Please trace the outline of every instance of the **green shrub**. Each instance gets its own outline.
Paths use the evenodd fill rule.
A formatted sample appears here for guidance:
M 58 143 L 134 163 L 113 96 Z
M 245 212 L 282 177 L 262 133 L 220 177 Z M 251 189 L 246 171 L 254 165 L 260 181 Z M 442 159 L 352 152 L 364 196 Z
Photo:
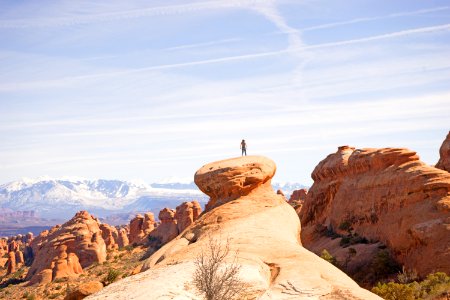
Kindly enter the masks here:
M 378 283 L 371 291 L 387 300 L 410 300 L 441 299 L 440 297 L 449 295 L 450 289 L 450 276 L 438 271 L 437 273 L 429 274 L 426 279 L 420 282 L 413 281 L 415 282 L 405 284 L 392 282 L 386 283 Z
M 352 228 L 351 223 L 348 221 L 343 221 L 339 226 L 338 228 L 341 230 L 349 232 L 353 229 Z
M 417 280 L 418 276 L 416 271 L 414 270 L 407 270 L 404 266 L 402 268 L 402 272 L 399 272 L 397 276 L 397 279 L 398 283 L 405 284 L 410 283 L 416 280 Z
M 35 294 L 28 294 L 26 298 L 28 300 L 35 300 L 36 298 Z
M 400 267 L 397 263 L 392 257 L 390 253 L 387 249 L 383 249 L 376 254 L 373 260 L 370 265 L 370 270 L 375 276 L 379 278 L 384 278 L 388 276 L 386 275 L 394 274 L 400 271 Z
M 115 269 L 109 269 L 108 273 L 105 278 L 104 280 L 106 284 L 110 284 L 114 282 L 118 279 L 119 279 L 120 271 Z
M 402 284 L 391 282 L 383 284 L 379 283 L 371 290 L 376 294 L 386 300 L 416 300 L 415 296 L 416 288 L 414 284 Z
M 442 272 L 433 273 L 428 275 L 425 280 L 420 283 L 421 289 L 421 296 L 424 297 L 431 296 L 436 296 L 440 295 L 445 292 L 450 292 L 450 276 Z
M 326 249 L 322 249 L 324 250 L 322 251 L 320 257 L 330 263 L 334 265 L 338 264 L 337 263 L 336 258 L 329 253 Z

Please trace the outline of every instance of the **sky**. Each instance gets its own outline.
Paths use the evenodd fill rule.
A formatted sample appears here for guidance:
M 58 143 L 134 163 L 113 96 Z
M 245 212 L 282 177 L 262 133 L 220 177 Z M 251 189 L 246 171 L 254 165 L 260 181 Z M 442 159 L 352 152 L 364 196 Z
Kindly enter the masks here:
M 299 0 L 111 1 L 48 1 L 0 0 L 0 184 L 24 177 L 76 177 L 132 180 L 140 179 L 150 183 L 169 179 L 191 181 L 196 170 L 207 163 L 240 155 L 240 140 L 247 140 L 248 155 L 265 155 L 277 163 L 276 180 L 312 184 L 310 174 L 319 162 L 343 144 L 359 148 L 404 147 L 417 151 L 422 160 L 433 165 L 439 159 L 439 148 L 450 128 L 450 1 L 381 0 Z

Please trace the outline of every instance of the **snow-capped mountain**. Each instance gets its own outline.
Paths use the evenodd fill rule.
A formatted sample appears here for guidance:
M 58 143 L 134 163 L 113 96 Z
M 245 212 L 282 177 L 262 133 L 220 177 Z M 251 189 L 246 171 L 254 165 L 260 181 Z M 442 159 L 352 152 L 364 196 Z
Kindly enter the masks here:
M 185 201 L 197 200 L 205 203 L 208 198 L 194 186 L 187 186 L 183 189 L 163 186 L 157 187 L 138 181 L 71 179 L 63 179 L 41 178 L 39 179 L 24 179 L 6 184 L 0 185 L 0 207 L 15 210 L 34 210 L 42 217 L 51 218 L 62 218 L 71 217 L 76 211 L 84 209 L 100 216 L 105 216 L 110 214 L 137 211 L 152 211 L 157 212 L 165 206 L 174 207 Z
M 148 184 L 142 181 L 103 180 L 105 179 L 91 180 L 80 178 L 72 178 L 56 179 L 45 177 L 36 179 L 24 179 L 0 185 L 0 208 L 9 209 L 16 211 L 33 211 L 42 218 L 53 218 L 64 219 L 70 217 L 79 210 L 86 210 L 100 217 L 105 217 L 116 214 L 151 211 L 157 215 L 162 208 L 167 207 L 174 208 L 184 201 L 198 200 L 202 204 L 207 203 L 208 197 L 199 191 L 194 182 L 177 182 L 163 181 L 159 183 Z M 274 190 L 281 189 L 288 198 L 293 190 L 306 187 L 297 183 L 273 183 Z

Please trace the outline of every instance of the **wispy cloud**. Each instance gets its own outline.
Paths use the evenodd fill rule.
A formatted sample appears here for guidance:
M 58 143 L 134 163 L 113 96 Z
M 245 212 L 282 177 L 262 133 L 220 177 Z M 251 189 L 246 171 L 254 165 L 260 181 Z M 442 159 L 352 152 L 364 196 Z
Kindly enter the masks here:
M 264 0 L 228 0 L 224 1 L 217 1 L 197 2 L 185 4 L 151 7 L 135 9 L 114 12 L 80 15 L 72 15 L 61 17 L 37 18 L 2 20 L 0 22 L 0 28 L 13 28 L 18 29 L 23 28 L 50 27 L 69 26 L 111 21 L 120 20 L 140 18 L 154 16 L 174 15 L 198 12 L 202 11 L 222 9 L 233 9 L 244 8 L 264 2 Z
M 355 44 L 374 41 L 402 37 L 417 34 L 429 33 L 436 32 L 441 32 L 450 31 L 450 24 L 443 24 L 441 25 L 424 27 L 418 28 L 399 31 L 385 34 L 377 35 L 355 39 L 341 41 L 335 42 L 325 43 L 317 45 L 312 45 L 305 47 L 308 49 L 314 49 L 325 48 Z
M 430 13 L 435 12 L 446 11 L 450 9 L 450 6 L 443 6 L 441 7 L 405 12 L 395 13 L 382 16 L 359 18 L 354 19 L 345 21 L 329 23 L 314 26 L 306 27 L 299 30 L 303 32 L 316 30 L 333 28 L 345 25 L 359 24 L 358 23 L 374 21 L 393 18 L 404 17 L 409 16 L 413 16 Z
M 214 46 L 218 45 L 225 44 L 242 41 L 242 39 L 240 38 L 233 38 L 229 39 L 223 39 L 214 41 L 199 43 L 183 45 L 180 46 L 170 47 L 162 50 L 174 51 L 175 50 L 182 50 L 195 48 L 204 47 Z
M 450 31 L 450 24 L 442 24 L 444 25 L 431 26 L 405 30 L 360 38 L 320 44 L 297 47 L 291 47 L 283 49 L 258 53 L 254 53 L 232 56 L 202 60 L 179 63 L 159 65 L 140 68 L 103 72 L 99 73 L 76 76 L 65 77 L 61 78 L 27 82 L 13 82 L 0 84 L 0 92 L 14 91 L 19 90 L 47 88 L 52 88 L 60 86 L 67 86 L 75 84 L 79 82 L 94 80 L 109 77 L 120 76 L 152 71 L 157 71 L 181 68 L 196 66 L 231 62 L 245 60 L 272 57 L 292 53 L 298 53 L 298 51 L 321 49 L 351 45 L 389 39 L 399 38 L 419 34 L 446 32 Z

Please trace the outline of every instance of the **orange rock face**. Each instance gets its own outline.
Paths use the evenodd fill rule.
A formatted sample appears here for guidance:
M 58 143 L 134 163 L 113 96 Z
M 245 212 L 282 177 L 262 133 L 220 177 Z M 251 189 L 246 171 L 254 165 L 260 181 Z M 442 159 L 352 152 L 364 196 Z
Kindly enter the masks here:
M 195 221 L 197 220 L 202 210 L 200 205 L 197 201 L 194 201 L 190 202 L 184 202 L 180 205 L 176 207 L 176 211 L 174 216 L 177 222 L 178 233 L 180 233 Z
M 155 227 L 155 222 L 153 213 L 149 212 L 143 216 L 140 214 L 136 215 L 135 218 L 130 221 L 130 231 L 128 239 L 129 239 L 129 243 L 134 244 L 144 244 L 149 233 L 153 231 Z
M 15 272 L 17 267 L 16 264 L 16 257 L 15 252 L 12 252 L 12 251 L 8 253 L 7 270 L 7 274 L 10 274 Z
M 159 214 L 159 220 L 162 222 L 150 233 L 150 237 L 154 237 L 159 239 L 162 244 L 164 244 L 173 239 L 178 235 L 178 231 L 177 222 L 175 219 L 175 210 L 167 208 L 162 209 Z
M 126 229 L 124 228 L 120 228 L 120 230 L 118 232 L 118 244 L 119 248 L 125 247 L 129 245 L 128 233 Z
M 450 130 L 446 138 L 440 148 L 440 158 L 437 164 L 436 163 L 436 168 L 438 168 L 450 172 Z
M 339 233 L 346 233 L 338 228 L 343 224 L 351 227 L 354 232 L 372 241 L 379 241 L 388 246 L 396 259 L 408 269 L 415 270 L 421 275 L 437 271 L 450 272 L 450 174 L 421 162 L 416 153 L 407 149 L 388 148 L 376 149 L 359 149 L 343 146 L 318 164 L 312 174 L 314 182 L 308 193 L 300 214 L 302 226 L 302 242 L 307 248 L 312 246 L 317 238 L 316 234 L 318 227 L 326 227 Z
M 119 248 L 118 241 L 118 232 L 116 228 L 107 224 L 100 224 L 99 228 L 100 228 L 102 236 L 103 239 L 106 245 L 107 249 L 115 249 Z
M 307 198 L 306 197 L 308 190 L 306 189 L 300 189 L 298 190 L 294 190 L 290 197 L 289 201 L 303 201 Z
M 206 206 L 205 210 L 208 211 L 217 206 L 249 194 L 258 187 L 263 186 L 267 187 L 270 183 L 270 179 L 274 176 L 276 169 L 275 163 L 269 159 L 257 156 L 246 156 L 240 160 L 238 165 L 235 159 L 222 160 L 213 164 L 208 164 L 199 169 L 195 174 L 194 180 L 199 189 L 210 197 L 210 200 Z
M 72 219 L 61 226 L 57 225 L 49 231 L 44 231 L 32 241 L 31 245 L 34 256 L 34 260 L 27 275 L 26 280 L 31 280 L 30 284 L 48 282 L 49 278 L 53 280 L 57 278 L 71 276 L 76 276 L 82 272 L 82 268 L 89 266 L 94 263 L 101 263 L 106 260 L 106 245 L 103 239 L 98 220 L 85 211 L 79 211 Z

